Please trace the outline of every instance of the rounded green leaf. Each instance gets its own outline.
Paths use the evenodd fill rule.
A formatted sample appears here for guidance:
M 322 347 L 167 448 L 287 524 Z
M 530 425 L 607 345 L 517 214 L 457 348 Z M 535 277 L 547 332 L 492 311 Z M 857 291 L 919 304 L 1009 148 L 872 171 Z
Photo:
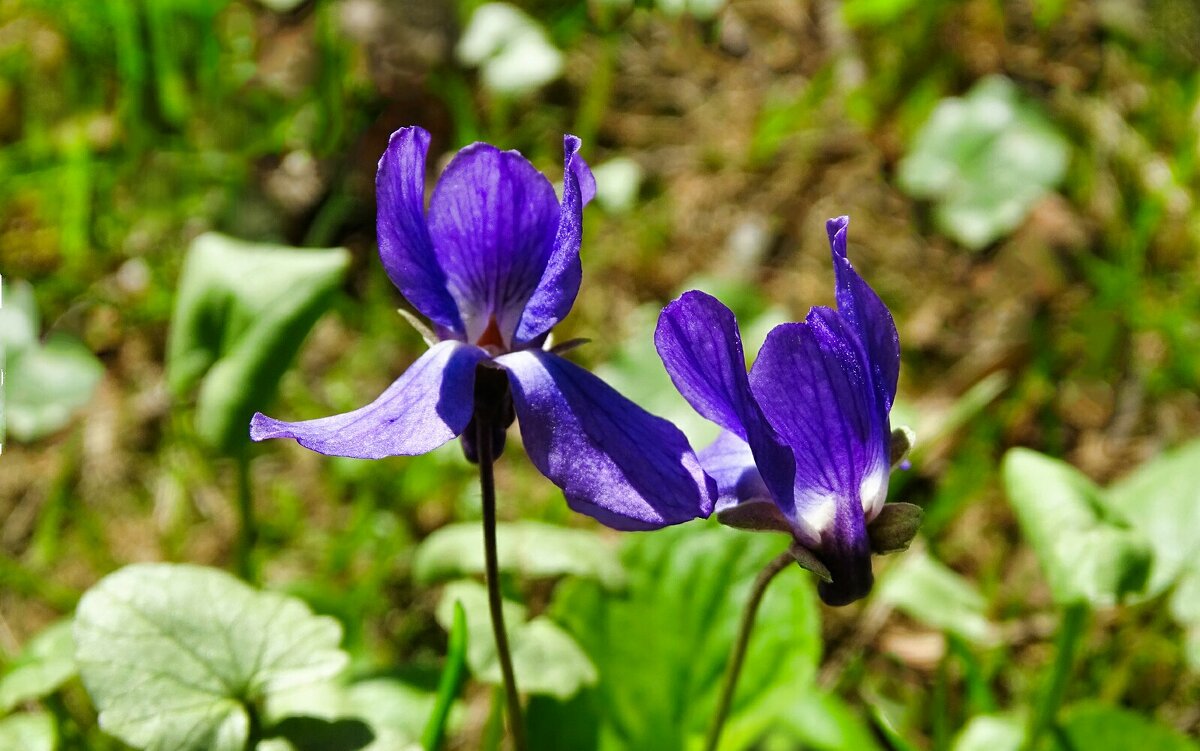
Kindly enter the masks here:
M 64 334 L 54 334 L 43 344 L 35 344 L 8 359 L 5 382 L 7 391 L 6 416 L 8 432 L 19 441 L 32 441 L 50 434 L 67 425 L 74 412 L 89 402 L 103 373 L 103 367 L 97 358 L 79 341 Z
M 178 397 L 200 383 L 196 409 L 196 430 L 207 443 L 226 453 L 233 453 L 248 445 L 248 423 L 254 412 L 268 406 L 280 379 L 343 278 L 350 256 L 345 249 L 304 249 L 249 243 L 211 232 L 197 237 L 190 248 L 181 273 L 171 324 L 166 360 L 168 385 Z
M 64 620 L 49 626 L 32 639 L 0 679 L 0 714 L 7 713 L 22 702 L 39 699 L 52 693 L 76 674 L 71 620 Z
M 595 532 L 568 528 L 537 522 L 514 522 L 497 524 L 497 540 L 499 565 L 502 571 L 519 573 L 528 578 L 554 577 L 569 574 L 595 578 L 610 587 L 620 587 L 624 581 L 624 572 L 614 548 Z M 417 550 L 414 562 L 414 573 L 417 580 L 424 583 L 484 573 L 484 554 L 481 526 L 477 521 L 448 525 L 436 531 L 423 541 Z
M 596 668 L 572 637 L 549 618 L 542 616 L 527 621 L 524 606 L 507 600 L 502 605 L 518 687 L 523 693 L 548 695 L 567 700 L 585 686 L 594 684 L 597 678 Z M 502 679 L 485 588 L 473 580 L 462 580 L 446 586 L 436 612 L 438 622 L 449 632 L 454 626 L 455 603 L 461 603 L 467 619 L 467 662 L 474 677 L 484 682 L 500 684 Z
M 22 279 L 0 284 L 0 353 L 11 357 L 36 343 L 38 334 L 39 322 L 32 285 Z
M 1146 582 L 1151 562 L 1151 550 L 1147 541 L 1107 504 L 1102 492 L 1087 477 L 1066 463 L 1027 449 L 1009 450 L 1004 459 L 1002 471 L 1007 496 L 1015 511 L 1023 533 L 1033 549 L 1049 582 L 1055 602 L 1061 606 L 1086 603 L 1096 606 L 1113 605 L 1128 595 L 1141 591 Z
M 1200 577 L 1200 565 L 1195 552 L 1200 549 L 1200 439 L 1150 460 L 1109 488 L 1108 497 L 1111 504 L 1127 518 L 1132 526 L 1143 533 L 1154 549 L 1155 557 L 1149 588 L 1151 595 L 1163 591 L 1185 572 Z M 1200 622 L 1200 610 L 1196 612 Z
M 256 591 L 223 571 L 190 565 L 136 563 L 104 578 L 81 598 L 75 620 L 76 659 L 86 687 L 100 713 L 100 727 L 134 747 L 154 751 L 244 751 L 250 722 L 245 706 L 259 704 L 278 691 L 330 677 L 343 669 L 348 657 L 338 648 L 342 628 L 333 618 L 315 616 L 302 601 L 276 593 Z
M 46 713 L 16 714 L 0 720 L 0 749 L 18 751 L 54 751 L 58 744 L 57 731 L 52 717 Z
M 913 197 L 931 199 L 937 203 L 934 215 L 941 230 L 971 249 L 979 249 L 1018 227 L 1035 203 L 1064 179 L 1069 159 L 1069 144 L 1034 104 L 1023 99 L 1012 82 L 1000 75 L 983 79 L 963 98 L 950 97 L 941 102 L 913 139 L 909 152 L 897 167 L 900 187 Z
M 920 622 L 979 644 L 995 644 L 998 638 L 997 628 L 986 617 L 987 603 L 984 597 L 965 579 L 926 553 L 911 553 L 888 570 L 879 585 L 877 595 Z

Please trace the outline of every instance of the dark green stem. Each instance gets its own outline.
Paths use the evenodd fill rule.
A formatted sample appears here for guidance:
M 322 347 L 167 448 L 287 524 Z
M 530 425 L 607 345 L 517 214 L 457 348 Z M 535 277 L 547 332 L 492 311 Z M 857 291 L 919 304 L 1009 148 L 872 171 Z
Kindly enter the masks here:
M 483 410 L 477 410 L 475 415 L 477 448 L 482 498 L 486 580 L 490 613 L 505 692 L 507 713 L 515 751 L 525 751 L 527 746 L 519 696 L 503 617 L 496 535 L 496 506 L 493 467 L 494 459 L 493 433 L 490 416 Z
M 730 709 L 757 612 L 767 587 L 773 578 L 796 560 L 788 550 L 771 561 L 760 573 L 755 580 L 739 626 L 735 644 L 728 661 L 721 693 L 708 735 L 705 747 L 706 751 L 716 751 L 724 724 Z
M 253 555 L 257 537 L 257 531 L 254 512 L 250 460 L 248 454 L 243 452 L 236 458 L 237 492 L 237 503 L 239 518 L 239 527 L 236 551 L 236 562 L 238 575 L 244 580 L 253 583 L 256 577 Z
M 1085 604 L 1069 605 L 1064 611 L 1056 639 L 1056 655 L 1050 676 L 1044 693 L 1034 710 L 1024 748 L 1034 750 L 1044 733 L 1054 725 L 1058 709 L 1062 702 L 1080 643 L 1086 631 L 1089 611 Z
M 243 707 L 247 715 L 248 722 L 247 739 L 245 747 L 246 751 L 255 751 L 260 743 L 263 739 L 263 729 L 259 709 L 254 702 L 247 700 L 243 702 Z

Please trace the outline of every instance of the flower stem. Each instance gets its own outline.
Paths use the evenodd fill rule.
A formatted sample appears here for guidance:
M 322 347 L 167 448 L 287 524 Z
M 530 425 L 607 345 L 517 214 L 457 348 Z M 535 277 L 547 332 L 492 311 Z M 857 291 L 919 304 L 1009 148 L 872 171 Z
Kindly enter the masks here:
M 1080 642 L 1085 633 L 1089 614 L 1088 606 L 1081 604 L 1068 605 L 1063 613 L 1056 640 L 1056 655 L 1044 694 L 1034 709 L 1024 748 L 1034 750 L 1044 733 L 1055 725 L 1057 712 L 1064 697 L 1068 681 L 1072 671 Z
M 249 454 L 242 452 L 237 456 L 236 463 L 237 489 L 237 502 L 239 517 L 239 527 L 236 551 L 236 562 L 238 574 L 243 580 L 253 583 L 255 578 L 253 551 L 257 537 L 257 533 L 253 503 L 252 485 Z
M 490 613 L 505 692 L 507 713 L 515 751 L 525 751 L 527 746 L 519 696 L 503 616 L 500 586 L 496 533 L 496 507 L 493 467 L 494 454 L 491 421 L 484 410 L 477 410 L 475 417 L 478 460 L 482 497 L 486 580 Z
M 769 583 L 782 571 L 796 560 L 789 551 L 785 551 L 767 565 L 758 575 L 754 582 L 749 599 L 743 612 L 734 648 L 730 655 L 719 701 L 709 731 L 705 747 L 706 751 L 716 751 L 724 724 L 730 709 L 757 612 Z

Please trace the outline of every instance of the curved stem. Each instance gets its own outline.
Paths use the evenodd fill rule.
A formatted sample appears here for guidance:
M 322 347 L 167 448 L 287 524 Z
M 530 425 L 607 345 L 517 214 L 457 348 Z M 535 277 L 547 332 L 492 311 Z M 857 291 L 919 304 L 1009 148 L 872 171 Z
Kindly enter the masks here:
M 789 551 L 785 551 L 774 559 L 760 572 L 755 580 L 740 622 L 735 644 L 726 667 L 725 676 L 719 701 L 709 731 L 705 747 L 706 751 L 716 751 L 726 718 L 730 709 L 757 612 L 767 587 L 773 578 L 796 560 Z
M 496 508 L 493 466 L 494 458 L 491 422 L 480 409 L 475 416 L 478 459 L 482 496 L 486 581 L 490 613 L 505 692 L 508 719 L 516 751 L 525 751 L 527 746 L 519 696 L 503 617 L 496 536 Z

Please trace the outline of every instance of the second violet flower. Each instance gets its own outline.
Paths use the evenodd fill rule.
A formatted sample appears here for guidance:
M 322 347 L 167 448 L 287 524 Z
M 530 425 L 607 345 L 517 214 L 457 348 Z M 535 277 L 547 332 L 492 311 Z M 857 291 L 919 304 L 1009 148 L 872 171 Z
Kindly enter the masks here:
M 717 517 L 729 526 L 790 532 L 803 563 L 823 576 L 818 590 L 825 603 L 841 606 L 866 596 L 872 585 L 871 552 L 887 552 L 907 546 L 921 512 L 910 504 L 888 504 L 887 524 L 867 529 L 883 513 L 893 456 L 889 415 L 896 392 L 900 357 L 897 331 L 888 308 L 852 267 L 846 255 L 846 216 L 827 222 L 836 277 L 837 309 L 814 307 L 804 322 L 783 324 L 771 330 L 748 376 L 738 326 L 733 313 L 718 300 L 698 290 L 686 293 L 663 309 L 655 336 L 658 351 L 676 387 L 699 413 L 724 428 L 714 443 L 699 453 L 703 467 L 718 483 Z M 896 442 L 905 445 L 905 433 Z
M 387 275 L 417 311 L 431 320 L 438 341 L 373 403 L 349 413 L 300 422 L 285 422 L 256 413 L 250 426 L 253 440 L 287 437 L 321 454 L 360 458 L 424 454 L 461 435 L 468 458 L 475 458 L 473 419 L 485 409 L 496 430 L 491 437 L 494 455 L 503 448 L 504 430 L 515 415 L 533 465 L 563 490 L 571 507 L 617 529 L 643 531 L 710 515 L 714 488 L 682 433 L 674 425 L 637 407 L 592 374 L 543 347 L 551 328 L 567 315 L 579 290 L 583 206 L 595 195 L 595 183 L 574 136 L 565 136 L 563 196 L 560 204 L 552 184 L 520 154 L 478 142 L 461 150 L 444 170 L 425 209 L 425 164 L 431 136 L 421 128 L 407 127 L 394 133 L 379 165 L 377 180 L 379 253 Z

